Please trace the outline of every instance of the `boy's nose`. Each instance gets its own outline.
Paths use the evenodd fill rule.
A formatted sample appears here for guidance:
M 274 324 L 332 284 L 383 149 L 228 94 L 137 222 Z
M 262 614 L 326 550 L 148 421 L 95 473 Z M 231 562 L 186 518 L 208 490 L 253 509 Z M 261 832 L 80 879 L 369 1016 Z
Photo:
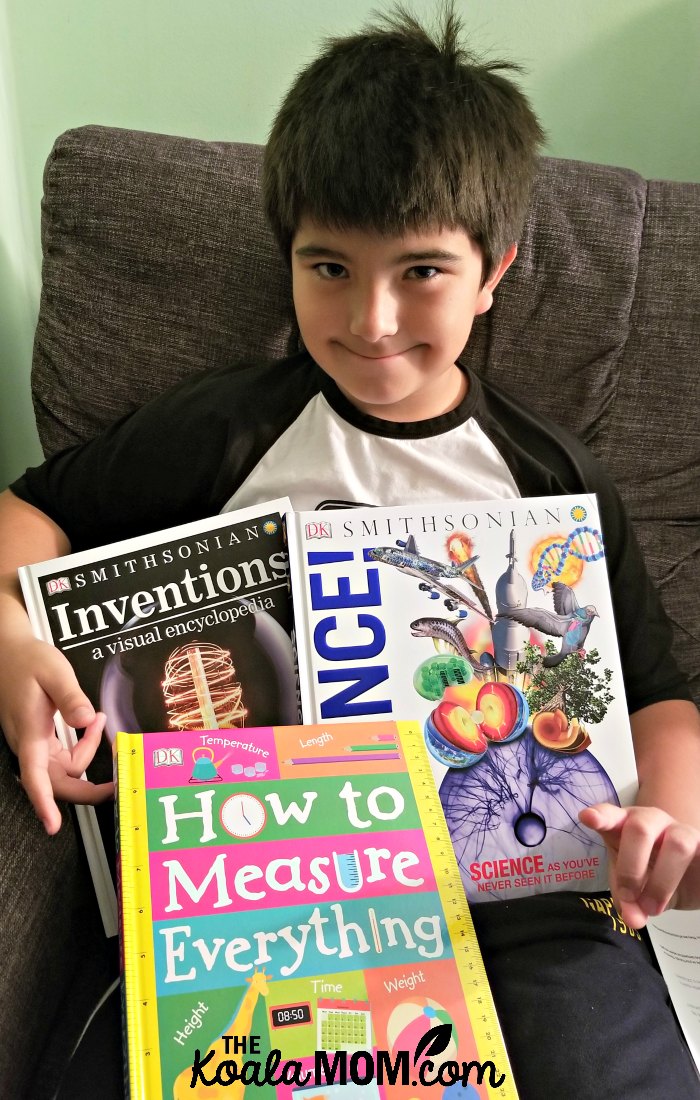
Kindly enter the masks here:
M 349 327 L 351 334 L 369 343 L 375 343 L 389 336 L 395 335 L 398 330 L 398 305 L 393 294 L 389 290 L 375 287 L 358 290 L 352 301 Z

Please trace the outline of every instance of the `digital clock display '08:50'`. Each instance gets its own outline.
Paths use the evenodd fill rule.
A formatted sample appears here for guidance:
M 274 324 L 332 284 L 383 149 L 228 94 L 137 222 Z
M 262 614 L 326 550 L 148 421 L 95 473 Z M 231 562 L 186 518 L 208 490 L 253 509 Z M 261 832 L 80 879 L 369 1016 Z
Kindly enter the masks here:
M 275 1006 L 270 1009 L 271 1021 L 272 1028 L 277 1028 L 310 1023 L 312 1018 L 310 1004 L 308 1003 L 298 1003 L 284 1006 Z

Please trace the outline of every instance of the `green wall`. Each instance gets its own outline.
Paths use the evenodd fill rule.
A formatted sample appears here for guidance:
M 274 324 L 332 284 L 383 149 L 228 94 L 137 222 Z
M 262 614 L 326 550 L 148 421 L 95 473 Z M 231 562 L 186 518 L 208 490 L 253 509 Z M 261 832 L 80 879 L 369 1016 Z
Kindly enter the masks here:
M 293 76 L 313 55 L 322 36 L 355 30 L 382 0 L 134 0 L 0 0 L 0 485 L 40 458 L 29 397 L 29 364 L 40 277 L 39 214 L 42 167 L 57 133 L 80 124 L 97 123 L 225 140 L 264 141 L 274 109 Z M 529 71 L 523 81 L 547 130 L 550 154 L 631 167 L 648 176 L 700 181 L 700 144 L 697 138 L 700 109 L 700 2 L 691 0 L 456 0 L 478 50 L 519 60 Z M 414 0 L 413 10 L 420 15 L 435 11 L 435 0 Z

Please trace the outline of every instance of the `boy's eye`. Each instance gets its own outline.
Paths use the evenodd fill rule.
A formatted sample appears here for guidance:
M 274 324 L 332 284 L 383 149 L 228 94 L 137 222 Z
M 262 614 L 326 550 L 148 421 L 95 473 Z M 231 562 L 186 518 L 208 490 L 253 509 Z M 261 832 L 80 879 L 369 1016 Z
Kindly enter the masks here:
M 434 266 L 424 265 L 418 265 L 409 269 L 407 273 L 407 278 L 424 281 L 429 280 L 440 274 L 440 270 Z
M 335 262 L 324 262 L 314 265 L 314 268 L 323 279 L 336 280 L 342 278 L 346 275 L 346 269 L 342 264 Z

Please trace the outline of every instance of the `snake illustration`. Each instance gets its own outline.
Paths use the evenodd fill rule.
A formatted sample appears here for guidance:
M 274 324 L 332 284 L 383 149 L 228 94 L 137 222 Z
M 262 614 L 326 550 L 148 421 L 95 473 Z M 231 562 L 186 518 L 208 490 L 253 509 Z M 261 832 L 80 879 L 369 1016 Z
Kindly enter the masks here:
M 457 627 L 449 621 L 438 617 L 424 617 L 413 621 L 410 625 L 411 632 L 414 637 L 426 637 L 437 638 L 447 643 L 461 656 L 468 662 L 476 674 L 480 677 L 489 671 L 489 667 L 481 664 L 474 659 L 474 651 L 467 646 L 463 636 Z

